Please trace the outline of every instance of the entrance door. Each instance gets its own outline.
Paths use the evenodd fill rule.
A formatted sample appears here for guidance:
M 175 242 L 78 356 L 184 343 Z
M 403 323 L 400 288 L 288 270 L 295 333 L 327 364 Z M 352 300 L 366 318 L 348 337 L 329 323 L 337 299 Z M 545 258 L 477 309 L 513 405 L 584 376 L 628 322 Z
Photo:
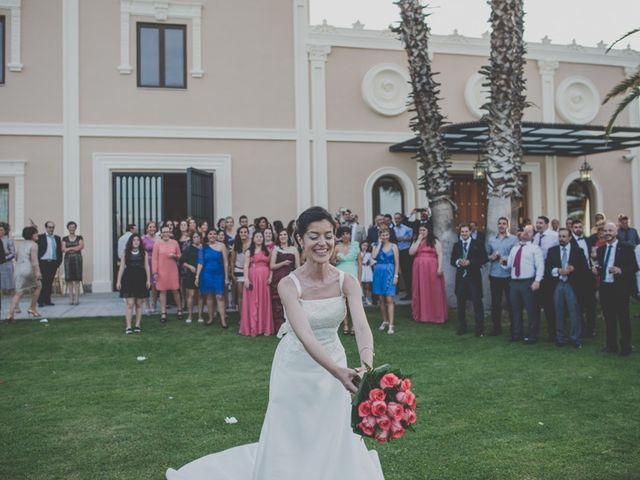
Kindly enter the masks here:
M 201 220 L 206 220 L 211 227 L 215 226 L 213 197 L 213 173 L 208 172 L 192 168 L 187 168 L 187 216 Z

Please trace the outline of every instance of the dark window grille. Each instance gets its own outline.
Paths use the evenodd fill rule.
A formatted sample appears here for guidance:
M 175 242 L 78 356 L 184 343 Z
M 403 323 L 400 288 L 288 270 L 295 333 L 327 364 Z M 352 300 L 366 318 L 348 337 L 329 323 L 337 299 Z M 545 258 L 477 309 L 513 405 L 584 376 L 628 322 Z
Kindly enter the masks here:
M 166 88 L 186 88 L 186 69 L 187 65 L 186 42 L 186 25 L 164 25 L 145 23 L 137 23 L 137 87 Z

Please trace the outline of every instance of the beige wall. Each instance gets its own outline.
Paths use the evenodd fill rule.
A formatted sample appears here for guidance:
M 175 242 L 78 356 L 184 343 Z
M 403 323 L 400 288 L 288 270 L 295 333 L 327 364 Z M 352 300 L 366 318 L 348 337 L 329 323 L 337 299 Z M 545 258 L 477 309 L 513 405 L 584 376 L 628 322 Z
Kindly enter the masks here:
M 22 2 L 21 41 L 21 56 L 23 67 L 22 72 L 12 72 L 5 68 L 6 82 L 0 86 L 0 123 L 62 123 L 62 0 L 49 0 L 36 2 Z M 11 18 L 9 10 L 0 9 L 0 15 L 5 15 L 7 31 L 5 37 L 6 44 L 5 51 L 6 64 L 11 61 Z
M 0 161 L 25 161 L 24 191 L 25 195 L 25 225 L 29 225 L 29 218 L 33 219 L 41 231 L 46 220 L 53 220 L 56 224 L 57 233 L 62 232 L 62 187 L 63 183 L 62 168 L 62 139 L 53 137 L 1 136 Z M 12 190 L 10 200 L 15 201 L 15 189 Z M 10 212 L 13 216 L 13 204 L 10 204 Z M 15 224 L 15 218 L 10 217 L 10 223 Z M 14 235 L 20 235 L 22 232 L 13 231 Z
M 205 73 L 203 78 L 194 78 L 189 75 L 193 55 L 190 41 L 192 30 L 188 25 L 187 58 L 187 89 L 138 88 L 136 77 L 136 21 L 156 22 L 154 18 L 132 17 L 130 32 L 130 55 L 133 72 L 127 75 L 120 74 L 116 68 L 120 63 L 120 7 L 118 1 L 84 0 L 81 4 L 80 54 L 81 72 L 81 122 L 93 124 L 158 125 L 236 127 L 294 128 L 293 50 L 293 28 L 292 9 L 290 0 L 237 2 L 230 0 L 206 3 L 202 11 L 202 63 Z M 170 18 L 166 23 L 190 25 L 188 21 Z
M 94 279 L 92 266 L 93 250 L 90 239 L 93 231 L 92 204 L 93 200 L 92 187 L 92 158 L 94 153 L 118 153 L 125 152 L 129 154 L 142 153 L 147 154 L 155 152 L 163 154 L 230 154 L 232 161 L 232 188 L 233 216 L 237 219 L 241 214 L 245 214 L 251 219 L 264 214 L 272 221 L 278 219 L 286 222 L 296 216 L 295 196 L 295 144 L 291 142 L 267 141 L 224 141 L 202 140 L 153 140 L 137 139 L 96 138 L 81 140 L 81 176 L 83 205 L 80 224 L 83 235 L 87 238 L 85 256 L 89 260 L 85 265 L 85 282 Z M 94 200 L 111 204 L 111 197 Z M 151 162 L 147 171 L 157 171 Z M 111 219 L 109 219 L 109 231 L 111 231 Z M 104 182 L 111 182 L 107 177 Z

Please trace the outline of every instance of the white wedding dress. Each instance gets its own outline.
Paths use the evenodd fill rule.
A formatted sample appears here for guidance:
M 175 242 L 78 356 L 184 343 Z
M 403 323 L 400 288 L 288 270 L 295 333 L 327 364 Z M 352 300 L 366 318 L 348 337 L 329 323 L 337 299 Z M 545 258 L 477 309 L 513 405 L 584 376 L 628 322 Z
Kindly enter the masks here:
M 366 449 L 365 442 L 350 429 L 351 397 L 342 384 L 311 358 L 286 321 L 278 334 L 281 339 L 274 356 L 271 373 L 268 407 L 258 443 L 240 446 L 206 456 L 189 463 L 178 470 L 167 469 L 166 480 L 384 480 L 377 453 Z M 337 364 L 346 368 L 346 354 L 336 331 L 346 315 L 345 300 L 341 290 L 345 272 L 340 272 L 340 296 L 316 300 L 304 300 L 299 282 L 295 274 L 289 274 L 297 287 L 302 305 L 315 336 Z

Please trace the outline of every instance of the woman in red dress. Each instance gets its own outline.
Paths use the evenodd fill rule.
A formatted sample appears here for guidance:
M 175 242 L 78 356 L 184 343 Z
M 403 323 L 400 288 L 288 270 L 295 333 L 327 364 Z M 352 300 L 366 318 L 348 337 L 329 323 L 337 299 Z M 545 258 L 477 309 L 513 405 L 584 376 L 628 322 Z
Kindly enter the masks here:
M 271 251 L 270 260 L 270 269 L 271 271 L 269 284 L 271 288 L 272 308 L 272 313 L 274 325 L 274 330 L 277 332 L 285 320 L 283 307 L 277 290 L 279 282 L 293 271 L 299 267 L 299 255 L 297 249 L 291 245 L 290 239 L 287 230 L 283 229 L 278 234 L 278 245 Z
M 269 253 L 264 243 L 264 234 L 260 231 L 255 231 L 251 244 L 245 255 L 244 270 L 244 285 L 245 289 L 240 322 L 240 335 L 250 336 L 265 335 L 272 335 L 274 331 L 271 306 L 271 293 L 268 282 L 269 276 Z
M 443 251 L 440 243 L 426 225 L 420 225 L 417 239 L 410 248 L 409 252 L 414 258 L 412 270 L 412 317 L 416 322 L 444 323 L 447 319 L 447 304 L 445 286 L 443 274 Z

